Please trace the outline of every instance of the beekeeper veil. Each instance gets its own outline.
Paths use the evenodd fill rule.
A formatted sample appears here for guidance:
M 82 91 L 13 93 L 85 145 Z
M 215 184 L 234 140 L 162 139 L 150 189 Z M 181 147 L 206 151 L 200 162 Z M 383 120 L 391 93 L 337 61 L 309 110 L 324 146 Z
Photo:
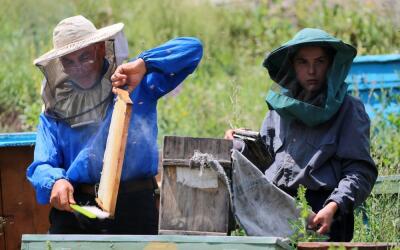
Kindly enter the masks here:
M 289 46 L 285 51 L 285 53 L 281 53 L 282 58 L 282 62 L 281 66 L 277 70 L 273 80 L 277 83 L 271 86 L 272 90 L 282 93 L 289 97 L 297 100 L 303 102 L 319 107 L 324 106 L 326 99 L 326 95 L 327 85 L 323 84 L 320 89 L 314 95 L 309 95 L 307 91 L 301 85 L 296 77 L 296 73 L 294 67 L 295 56 L 299 50 L 302 46 L 306 46 L 308 45 Z M 312 46 L 320 47 L 324 52 L 326 56 L 326 60 L 332 61 L 336 51 L 331 47 L 323 43 L 313 43 L 307 46 Z M 325 81 L 327 81 L 330 73 L 328 70 Z
M 44 111 L 47 116 L 66 122 L 72 127 L 98 122 L 102 120 L 112 99 L 112 88 L 110 77 L 115 70 L 117 65 L 121 64 L 128 55 L 128 49 L 127 42 L 122 30 L 124 25 L 120 23 L 98 29 L 88 20 L 82 16 L 75 16 L 62 20 L 55 28 L 53 34 L 53 42 L 54 48 L 34 61 L 34 64 L 39 67 L 45 77 L 42 88 L 42 98 L 44 102 Z
M 284 119 L 296 119 L 311 127 L 318 125 L 327 121 L 337 112 L 342 104 L 347 91 L 348 85 L 344 82 L 357 51 L 353 46 L 349 45 L 319 29 L 305 28 L 297 33 L 293 38 L 270 53 L 263 62 L 263 66 L 267 69 L 271 78 L 276 84 L 269 91 L 266 98 L 266 101 L 269 107 L 279 113 Z M 307 97 L 303 88 L 299 84 L 293 66 L 293 58 L 297 51 L 304 46 L 314 46 L 322 48 L 330 59 L 330 64 L 329 69 L 326 74 L 326 81 L 321 90 L 315 95 Z

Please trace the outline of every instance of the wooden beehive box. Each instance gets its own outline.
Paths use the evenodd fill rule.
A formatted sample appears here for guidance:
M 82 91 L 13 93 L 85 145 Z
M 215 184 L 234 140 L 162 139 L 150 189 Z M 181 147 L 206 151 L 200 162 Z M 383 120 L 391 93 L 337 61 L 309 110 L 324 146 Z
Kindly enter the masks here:
M 230 175 L 231 163 L 231 155 L 232 141 L 222 139 L 200 138 L 168 136 L 164 137 L 163 161 L 162 159 L 163 171 L 161 185 L 160 215 L 159 226 L 159 234 L 213 235 L 226 235 L 228 231 L 229 209 L 229 192 L 224 182 L 219 178 L 216 179 L 211 172 L 203 171 L 200 176 L 200 167 L 190 167 L 190 161 L 195 151 L 211 154 L 223 167 L 228 176 Z M 198 178 L 203 179 L 199 187 L 196 183 Z M 195 179 L 191 184 L 192 179 L 186 177 L 189 175 Z M 208 171 L 214 171 L 209 168 Z

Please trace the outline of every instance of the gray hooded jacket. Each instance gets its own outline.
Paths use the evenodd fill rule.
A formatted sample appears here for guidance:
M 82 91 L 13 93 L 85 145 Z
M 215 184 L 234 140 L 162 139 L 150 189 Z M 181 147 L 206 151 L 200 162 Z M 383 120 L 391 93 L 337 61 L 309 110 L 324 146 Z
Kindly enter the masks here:
M 272 110 L 268 114 L 263 123 L 260 134 L 268 145 L 271 141 L 275 154 L 275 160 L 265 173 L 268 179 L 281 188 L 294 193 L 300 184 L 311 190 L 321 190 L 332 192 L 325 202 L 334 201 L 339 205 L 339 212 L 344 213 L 350 212 L 365 200 L 370 193 L 377 177 L 377 169 L 370 155 L 370 122 L 363 105 L 359 100 L 346 94 L 347 85 L 344 81 L 356 52 L 354 48 L 333 37 L 321 30 L 307 28 L 299 32 L 293 39 L 271 53 L 264 62 L 264 66 L 268 69 L 270 76 L 281 88 L 280 93 L 271 91 L 267 98 L 267 102 Z M 287 59 L 290 51 L 294 51 L 304 45 L 329 46 L 336 51 L 332 63 L 327 74 L 326 100 L 322 106 L 317 106 L 301 101 L 289 96 L 290 89 L 285 89 L 289 80 L 297 80 L 286 73 L 291 71 Z M 286 75 L 281 79 L 277 75 Z
M 269 130 L 274 129 L 273 146 L 275 154 L 275 161 L 265 172 L 267 179 L 283 189 L 295 191 L 300 184 L 312 190 L 332 190 L 330 197 L 324 202 L 335 201 L 339 206 L 339 211 L 343 213 L 349 212 L 364 201 L 370 193 L 377 177 L 377 169 L 370 155 L 370 141 L 369 136 L 370 122 L 363 105 L 358 99 L 347 95 L 337 114 L 329 121 L 314 127 L 310 127 L 296 120 L 289 121 L 282 119 L 276 111 L 270 111 L 264 121 L 260 133 L 268 145 L 271 140 Z

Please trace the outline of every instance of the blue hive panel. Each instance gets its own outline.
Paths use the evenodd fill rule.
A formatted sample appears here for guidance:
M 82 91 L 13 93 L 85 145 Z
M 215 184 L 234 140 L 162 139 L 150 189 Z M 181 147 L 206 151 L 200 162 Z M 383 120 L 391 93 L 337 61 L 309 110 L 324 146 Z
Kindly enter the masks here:
M 400 54 L 392 54 L 390 55 L 377 55 L 357 56 L 354 60 L 346 81 L 350 85 L 348 91 L 362 100 L 365 105 L 367 112 L 371 119 L 375 117 L 377 113 L 381 113 L 385 114 L 400 112 L 399 94 L 400 92 Z

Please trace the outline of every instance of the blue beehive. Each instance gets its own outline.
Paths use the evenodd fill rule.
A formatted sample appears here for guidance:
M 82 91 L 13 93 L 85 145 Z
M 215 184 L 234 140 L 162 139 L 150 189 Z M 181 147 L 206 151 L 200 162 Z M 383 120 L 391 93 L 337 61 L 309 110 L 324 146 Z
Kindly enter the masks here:
M 366 110 L 371 119 L 375 117 L 378 114 L 386 115 L 390 113 L 399 113 L 400 111 L 399 95 L 400 91 L 400 54 L 394 54 L 390 55 L 375 55 L 359 56 L 355 58 L 347 78 L 346 77 L 346 82 L 350 84 L 348 91 L 352 94 L 359 97 L 363 102 L 365 104 Z

